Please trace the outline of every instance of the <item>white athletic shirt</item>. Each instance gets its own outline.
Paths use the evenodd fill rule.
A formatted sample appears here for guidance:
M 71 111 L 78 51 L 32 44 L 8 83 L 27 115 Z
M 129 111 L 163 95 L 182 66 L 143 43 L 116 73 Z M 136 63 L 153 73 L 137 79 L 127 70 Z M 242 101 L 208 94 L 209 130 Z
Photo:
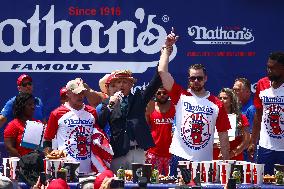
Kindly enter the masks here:
M 91 143 L 91 139 L 95 123 L 97 116 L 95 109 L 91 107 L 86 105 L 80 110 L 76 110 L 65 104 L 52 111 L 49 118 L 47 127 L 45 131 L 44 138 L 47 140 L 52 140 L 57 134 L 58 150 L 63 150 L 67 153 L 67 157 L 75 160 L 80 162 L 79 172 L 88 173 L 92 172 L 91 165 L 91 148 L 90 150 Z
M 230 129 L 230 125 L 228 117 L 225 109 L 223 103 L 216 97 L 209 94 L 201 98 L 194 95 L 190 90 L 186 91 L 180 86 L 174 83 L 173 87 L 169 94 L 173 102 L 176 106 L 176 127 L 170 148 L 170 152 L 173 154 L 188 160 L 197 161 L 204 161 L 213 159 L 213 150 L 214 136 L 215 126 L 218 132 L 224 132 Z
M 254 102 L 255 107 L 258 109 L 262 109 L 263 111 L 260 134 L 259 145 L 264 148 L 277 151 L 284 151 L 284 83 L 279 88 L 275 89 L 271 86 L 270 80 L 266 77 L 259 80 L 257 84 Z

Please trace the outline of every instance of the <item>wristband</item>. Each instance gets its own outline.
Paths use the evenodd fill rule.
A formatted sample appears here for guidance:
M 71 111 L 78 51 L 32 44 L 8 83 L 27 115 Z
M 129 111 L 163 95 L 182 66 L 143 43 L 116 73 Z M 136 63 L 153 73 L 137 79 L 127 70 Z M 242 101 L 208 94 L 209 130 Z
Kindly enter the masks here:
M 173 50 L 173 46 L 169 46 L 163 45 L 161 51 L 162 53 L 165 49 L 166 51 L 171 53 Z

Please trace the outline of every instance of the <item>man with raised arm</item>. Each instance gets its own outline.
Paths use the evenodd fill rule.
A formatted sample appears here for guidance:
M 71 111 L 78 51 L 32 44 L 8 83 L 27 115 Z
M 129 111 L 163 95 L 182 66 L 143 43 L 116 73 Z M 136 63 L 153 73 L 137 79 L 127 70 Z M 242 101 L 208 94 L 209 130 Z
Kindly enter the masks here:
M 172 143 L 170 149 L 171 153 L 183 159 L 195 161 L 213 160 L 213 152 L 214 132 L 216 127 L 219 137 L 222 156 L 222 159 L 229 159 L 229 147 L 228 130 L 230 129 L 230 125 L 227 113 L 222 102 L 216 97 L 210 94 L 210 92 L 205 90 L 204 86 L 208 78 L 207 77 L 206 70 L 204 66 L 200 64 L 191 65 L 188 71 L 188 76 L 189 86 L 187 90 L 184 89 L 175 82 L 168 70 L 169 57 L 173 49 L 173 46 L 178 38 L 173 31 L 167 36 L 165 44 L 162 48 L 162 51 L 159 64 L 158 69 L 164 88 L 168 91 L 172 101 L 176 106 L 176 128 L 174 132 Z
M 94 172 L 99 173 L 109 168 L 113 153 L 105 134 L 97 125 L 97 115 L 96 111 L 93 107 L 84 104 L 85 92 L 86 89 L 81 78 L 77 78 L 69 81 L 66 85 L 66 89 L 67 101 L 51 112 L 46 129 L 45 129 L 43 146 L 48 158 L 56 158 L 67 155 L 67 158 L 80 163 L 79 170 L 80 173 L 88 174 Z M 52 149 L 52 139 L 57 138 L 57 149 Z

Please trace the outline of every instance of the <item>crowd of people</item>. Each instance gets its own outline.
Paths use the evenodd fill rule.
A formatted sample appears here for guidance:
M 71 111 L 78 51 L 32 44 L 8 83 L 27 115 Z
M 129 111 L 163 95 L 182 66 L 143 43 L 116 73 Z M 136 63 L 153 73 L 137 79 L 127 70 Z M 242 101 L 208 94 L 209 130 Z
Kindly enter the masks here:
M 131 163 L 150 163 L 158 169 L 161 175 L 176 174 L 175 169 L 177 162 L 182 160 L 201 161 L 220 159 L 243 160 L 266 164 L 264 174 L 273 174 L 274 163 L 284 164 L 284 116 L 283 112 L 284 104 L 284 52 L 273 52 L 269 57 L 267 65 L 267 77 L 263 78 L 258 81 L 254 98 L 251 93 L 251 84 L 247 78 L 237 78 L 232 85 L 232 88 L 222 88 L 218 96 L 212 95 L 205 87 L 208 78 L 206 68 L 201 64 L 194 64 L 190 66 L 186 77 L 188 81 L 188 88 L 185 89 L 178 84 L 168 70 L 169 58 L 173 50 L 173 46 L 178 40 L 178 36 L 172 31 L 167 37 L 161 51 L 160 61 L 152 78 L 145 90 L 136 90 L 132 95 L 131 90 L 136 81 L 130 70 L 117 70 L 105 75 L 99 82 L 101 91 L 92 90 L 80 77 L 70 81 L 60 90 L 60 106 L 51 112 L 48 118 L 44 113 L 42 100 L 32 95 L 33 89 L 33 79 L 27 74 L 21 75 L 17 80 L 19 94 L 7 101 L 0 114 L 0 127 L 5 127 L 4 136 L 4 142 L 10 157 L 21 157 L 29 153 L 32 149 L 21 146 L 22 138 L 28 120 L 41 122 L 46 124 L 43 137 L 43 148 L 46 155 L 56 156 L 64 154 L 70 159 L 80 162 L 79 172 L 87 174 L 92 172 L 100 174 L 111 170 L 114 174 L 121 166 L 125 169 L 131 169 Z M 234 140 L 229 141 L 228 131 L 234 126 L 235 134 Z M 214 132 L 218 132 L 218 141 L 214 143 Z M 235 123 L 229 120 L 231 115 L 235 116 Z M 109 185 L 109 181 L 102 181 L 105 185 Z M 88 104 L 84 103 L 86 97 Z

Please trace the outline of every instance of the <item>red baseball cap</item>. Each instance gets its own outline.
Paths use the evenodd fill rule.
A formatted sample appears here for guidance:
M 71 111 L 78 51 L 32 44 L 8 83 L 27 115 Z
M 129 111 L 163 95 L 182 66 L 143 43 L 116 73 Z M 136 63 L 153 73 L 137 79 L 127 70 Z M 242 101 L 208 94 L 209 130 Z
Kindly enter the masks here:
M 55 179 L 50 182 L 47 188 L 48 189 L 69 189 L 69 187 L 66 181 L 61 178 L 57 178 L 59 179 Z
M 102 183 L 105 178 L 109 178 L 114 177 L 114 175 L 112 171 L 110 170 L 106 170 L 104 171 L 99 175 L 96 177 L 94 184 L 94 189 L 99 189 Z
M 23 80 L 26 79 L 27 79 L 31 82 L 32 82 L 32 78 L 28 75 L 27 74 L 23 74 L 19 76 L 17 80 L 17 85 L 20 86 L 21 85 Z
M 65 96 L 67 92 L 67 91 L 66 87 L 62 87 L 60 90 L 60 97 Z

